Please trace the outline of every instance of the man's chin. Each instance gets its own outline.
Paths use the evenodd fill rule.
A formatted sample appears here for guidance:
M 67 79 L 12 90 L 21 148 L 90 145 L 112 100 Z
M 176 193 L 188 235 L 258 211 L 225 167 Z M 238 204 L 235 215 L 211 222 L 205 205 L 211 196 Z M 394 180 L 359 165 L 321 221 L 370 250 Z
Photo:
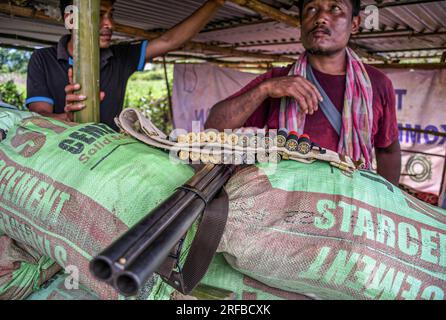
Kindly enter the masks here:
M 100 42 L 100 49 L 108 49 L 110 47 L 111 43 L 109 42 Z
M 306 48 L 306 51 L 310 54 L 316 56 L 331 56 L 341 51 L 342 49 L 341 50 L 332 48 L 314 47 L 309 47 L 311 48 Z

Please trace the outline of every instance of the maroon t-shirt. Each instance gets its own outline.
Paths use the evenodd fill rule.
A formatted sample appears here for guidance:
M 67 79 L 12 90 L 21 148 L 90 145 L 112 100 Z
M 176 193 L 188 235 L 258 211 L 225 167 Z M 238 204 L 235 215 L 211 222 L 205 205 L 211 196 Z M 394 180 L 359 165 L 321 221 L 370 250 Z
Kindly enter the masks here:
M 393 86 L 389 78 L 379 70 L 366 64 L 365 67 L 371 80 L 373 91 L 373 114 L 372 145 L 378 148 L 385 148 L 389 146 L 397 140 L 399 136 L 396 117 L 395 94 Z M 323 113 L 320 108 L 312 115 L 307 115 L 304 132 L 310 136 L 312 140 L 325 148 L 336 151 L 338 146 L 339 136 Z M 245 127 L 254 127 L 263 128 L 266 126 L 270 129 L 278 129 L 279 121 L 280 99 L 268 98 L 261 104 L 245 123 Z M 314 74 L 316 78 L 338 110 L 342 113 L 344 102 L 344 96 L 346 81 L 346 75 L 331 75 L 323 73 L 313 68 Z M 252 89 L 264 81 L 271 78 L 287 76 L 291 68 L 291 65 L 283 68 L 274 68 L 268 72 L 258 77 L 234 95 L 232 97 L 238 96 Z

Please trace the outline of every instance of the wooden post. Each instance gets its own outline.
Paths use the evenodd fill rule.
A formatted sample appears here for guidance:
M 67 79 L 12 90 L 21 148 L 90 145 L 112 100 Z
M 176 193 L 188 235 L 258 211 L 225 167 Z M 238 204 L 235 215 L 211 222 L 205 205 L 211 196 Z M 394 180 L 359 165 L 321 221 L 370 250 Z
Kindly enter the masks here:
M 78 23 L 73 33 L 74 35 L 74 70 L 73 68 L 74 83 L 79 83 L 81 86 L 80 94 L 87 96 L 86 104 L 86 108 L 80 111 L 75 113 L 75 121 L 79 123 L 100 122 L 100 70 L 99 66 L 100 60 L 99 34 L 100 4 L 100 0 L 74 0 L 74 4 L 78 9 Z

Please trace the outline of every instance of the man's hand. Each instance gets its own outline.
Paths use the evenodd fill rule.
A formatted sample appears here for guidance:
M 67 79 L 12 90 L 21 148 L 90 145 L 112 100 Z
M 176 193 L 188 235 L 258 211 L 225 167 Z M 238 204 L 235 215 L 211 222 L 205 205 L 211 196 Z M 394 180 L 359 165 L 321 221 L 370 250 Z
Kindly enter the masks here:
M 81 89 L 81 85 L 73 83 L 73 70 L 71 67 L 68 72 L 69 84 L 65 88 L 66 97 L 65 100 L 65 107 L 64 109 L 65 113 L 57 116 L 57 118 L 62 119 L 69 119 L 67 121 L 73 121 L 74 117 L 73 112 L 79 111 L 85 108 L 86 106 L 84 102 L 87 98 L 86 96 L 82 95 L 78 95 L 73 92 L 77 91 Z M 105 94 L 104 92 L 100 92 L 100 101 L 103 101 Z
M 290 97 L 295 99 L 304 113 L 312 115 L 318 110 L 318 103 L 323 101 L 323 99 L 317 88 L 310 82 L 306 79 L 300 76 L 288 76 L 286 77 L 272 78 L 261 84 L 261 85 L 266 92 L 267 96 L 271 98 L 275 98 Z

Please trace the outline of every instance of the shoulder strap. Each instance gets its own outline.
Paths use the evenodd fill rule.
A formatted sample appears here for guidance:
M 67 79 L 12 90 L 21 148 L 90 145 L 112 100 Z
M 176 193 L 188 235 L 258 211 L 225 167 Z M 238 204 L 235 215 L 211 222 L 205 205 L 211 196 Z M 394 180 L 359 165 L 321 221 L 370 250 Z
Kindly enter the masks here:
M 160 268 L 158 272 L 169 285 L 184 294 L 190 294 L 199 283 L 205 275 L 214 256 L 219 244 L 225 228 L 228 215 L 229 207 L 228 197 L 223 188 L 219 195 L 210 202 L 204 211 L 203 216 L 183 267 L 180 272 L 172 271 L 172 259 L 168 259 L 165 264 L 164 268 Z M 169 270 L 172 272 L 165 272 Z
M 328 96 L 325 91 L 319 83 L 314 75 L 311 65 L 308 62 L 307 69 L 307 76 L 308 80 L 316 86 L 323 98 L 323 102 L 320 102 L 319 105 L 322 111 L 328 120 L 339 136 L 341 135 L 342 123 L 342 116 L 338 109 L 334 105 L 330 98 Z

